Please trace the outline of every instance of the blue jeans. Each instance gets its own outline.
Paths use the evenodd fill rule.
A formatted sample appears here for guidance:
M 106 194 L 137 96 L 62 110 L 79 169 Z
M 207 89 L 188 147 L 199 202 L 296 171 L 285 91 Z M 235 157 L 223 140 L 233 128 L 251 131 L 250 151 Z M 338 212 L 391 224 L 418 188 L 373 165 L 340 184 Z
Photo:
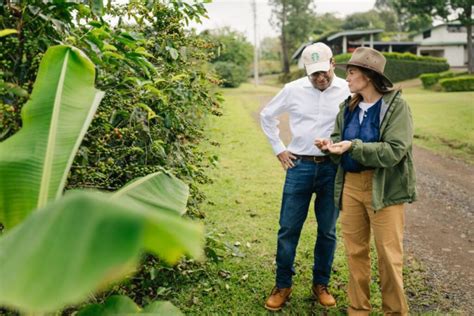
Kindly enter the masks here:
M 278 232 L 276 287 L 283 288 L 292 287 L 292 277 L 295 273 L 294 266 L 295 255 L 302 228 L 308 213 L 309 205 L 314 192 L 316 193 L 315 208 L 315 213 L 317 221 L 317 237 L 314 249 L 313 284 L 328 284 L 336 245 L 336 222 L 340 211 L 334 206 L 334 180 L 337 166 L 330 161 L 317 164 L 313 162 L 297 159 L 293 168 L 287 170 L 280 215 L 280 228 Z

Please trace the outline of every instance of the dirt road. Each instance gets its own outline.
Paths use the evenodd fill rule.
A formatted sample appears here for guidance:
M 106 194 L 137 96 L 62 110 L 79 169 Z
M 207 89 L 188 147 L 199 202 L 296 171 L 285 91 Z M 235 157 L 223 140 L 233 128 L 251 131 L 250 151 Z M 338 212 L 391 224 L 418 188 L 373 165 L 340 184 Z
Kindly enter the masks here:
M 461 161 L 436 155 L 425 149 L 414 147 L 414 156 L 417 175 L 418 201 L 408 206 L 406 214 L 406 231 L 405 244 L 407 255 L 412 256 L 423 263 L 432 282 L 452 305 L 452 310 L 459 310 L 469 314 L 474 313 L 474 236 L 473 232 L 474 216 L 474 198 L 472 194 L 474 190 L 474 167 Z
M 426 312 L 449 311 L 469 315 L 474 313 L 474 234 L 473 230 L 474 214 L 474 166 L 449 157 L 442 157 L 422 148 L 414 147 L 414 156 L 417 175 L 417 186 L 419 197 L 417 202 L 407 206 L 405 234 L 405 244 L 407 261 L 414 259 L 424 267 L 423 275 L 426 283 L 441 295 L 438 306 L 424 305 Z M 282 116 L 280 126 L 282 139 L 286 142 L 291 138 L 287 122 L 287 117 Z M 260 100 L 263 107 L 269 100 L 263 96 Z M 254 113 L 255 118 L 258 119 L 258 114 Z

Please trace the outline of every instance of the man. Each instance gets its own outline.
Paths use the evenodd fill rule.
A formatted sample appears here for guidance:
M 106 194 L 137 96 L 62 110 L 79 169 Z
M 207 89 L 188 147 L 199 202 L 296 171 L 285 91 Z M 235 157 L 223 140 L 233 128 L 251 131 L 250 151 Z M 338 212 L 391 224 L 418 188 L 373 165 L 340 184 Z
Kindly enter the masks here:
M 279 94 L 273 98 L 261 112 L 261 125 L 279 161 L 286 172 L 286 176 L 280 214 L 280 227 L 278 232 L 276 284 L 265 304 L 268 310 L 276 311 L 282 308 L 291 294 L 292 277 L 295 273 L 293 265 L 297 246 L 313 193 L 316 193 L 315 212 L 318 225 L 317 238 L 314 249 L 313 282 L 312 292 L 315 299 L 324 306 L 336 306 L 336 301 L 328 290 L 328 286 L 336 243 L 336 231 L 335 227 L 339 212 L 335 207 L 333 202 L 336 167 L 314 144 L 315 138 L 327 138 L 332 133 L 339 106 L 350 94 L 347 84 L 344 80 L 334 75 L 335 65 L 330 47 L 322 43 L 315 43 L 305 48 L 302 57 L 307 76 L 286 84 Z M 289 122 L 292 138 L 287 149 L 280 139 L 277 116 L 285 112 L 289 114 Z

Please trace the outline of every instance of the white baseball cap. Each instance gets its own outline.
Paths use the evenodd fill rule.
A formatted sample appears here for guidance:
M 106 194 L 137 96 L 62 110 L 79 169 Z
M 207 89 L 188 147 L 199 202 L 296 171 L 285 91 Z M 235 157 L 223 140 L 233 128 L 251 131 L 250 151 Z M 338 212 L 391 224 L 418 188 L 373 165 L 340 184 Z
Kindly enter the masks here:
M 328 71 L 330 68 L 330 61 L 333 55 L 331 50 L 326 44 L 319 42 L 313 44 L 308 46 L 303 50 L 302 55 L 302 60 L 306 70 L 307 75 L 310 75 L 315 72 L 322 71 Z

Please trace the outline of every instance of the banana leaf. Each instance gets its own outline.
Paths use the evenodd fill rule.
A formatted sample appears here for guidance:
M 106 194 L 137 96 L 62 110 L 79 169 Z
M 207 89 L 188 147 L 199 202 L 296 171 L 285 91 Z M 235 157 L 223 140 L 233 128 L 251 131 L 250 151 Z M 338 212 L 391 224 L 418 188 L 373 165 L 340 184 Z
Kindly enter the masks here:
M 180 207 L 180 205 L 168 209 L 152 208 L 146 203 L 135 202 L 129 203 L 130 199 L 123 194 L 77 191 L 67 193 L 63 198 L 51 203 L 29 216 L 25 221 L 8 232 L 0 240 L 0 304 L 27 312 L 50 312 L 85 300 L 89 294 L 132 273 L 143 251 L 153 253 L 173 265 L 185 252 L 198 258 L 202 255 L 203 237 L 203 230 L 201 226 L 181 218 L 177 211 L 169 211 Z M 184 184 L 178 179 L 159 173 L 153 177 L 163 177 L 161 182 L 167 185 L 166 191 L 172 193 L 174 188 L 179 192 Z M 163 188 L 143 185 L 135 187 L 134 196 L 146 196 Z
M 95 71 L 93 63 L 79 50 L 68 46 L 54 46 L 47 51 L 42 60 L 31 97 L 22 110 L 23 127 L 17 133 L 0 144 L 0 222 L 8 229 L 19 223 L 35 209 L 44 207 L 47 202 L 58 198 L 62 195 L 68 173 L 77 150 L 91 121 L 104 93 L 94 88 Z
M 48 50 L 43 59 L 30 101 L 22 108 L 23 128 L 16 134 L 0 144 L 0 220 L 7 228 L 0 238 L 0 305 L 27 313 L 49 313 L 83 301 L 91 294 L 132 273 L 142 253 L 150 251 L 169 263 L 176 263 L 182 255 L 187 254 L 198 258 L 202 255 L 203 237 L 203 227 L 182 218 L 188 196 L 188 188 L 181 180 L 159 172 L 137 180 L 114 193 L 105 193 L 89 191 L 72 191 L 62 195 L 67 174 L 78 147 L 88 127 L 103 94 L 94 88 L 94 66 L 78 49 L 66 46 L 56 46 Z

